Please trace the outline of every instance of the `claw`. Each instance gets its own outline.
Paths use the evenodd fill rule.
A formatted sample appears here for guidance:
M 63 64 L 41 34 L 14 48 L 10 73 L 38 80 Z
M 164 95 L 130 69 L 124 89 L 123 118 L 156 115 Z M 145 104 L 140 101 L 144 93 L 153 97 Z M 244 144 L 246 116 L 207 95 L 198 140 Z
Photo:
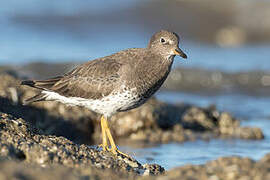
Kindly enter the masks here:
M 124 153 L 119 150 L 118 150 L 117 146 L 116 146 L 112 136 L 110 130 L 108 126 L 107 119 L 103 116 L 102 115 L 101 120 L 102 137 L 103 143 L 97 146 L 103 149 L 101 150 L 103 151 L 107 151 L 115 155 L 119 155 L 119 154 L 127 158 L 132 159 L 130 156 Z M 112 148 L 109 148 L 107 140 L 108 137 L 111 147 Z
M 109 147 L 102 144 L 98 145 L 97 147 L 102 149 L 102 151 L 108 151 Z
M 109 149 L 108 150 L 108 151 L 115 155 L 119 155 L 120 153 L 120 155 L 130 159 L 132 159 L 130 156 L 122 152 L 116 147 L 113 148 L 113 147 Z
M 98 145 L 97 147 L 102 149 L 102 151 L 109 152 L 115 155 L 119 155 L 119 154 L 125 157 L 130 158 L 132 158 L 130 156 L 122 152 L 117 148 L 110 148 L 109 146 L 105 146 L 102 144 Z

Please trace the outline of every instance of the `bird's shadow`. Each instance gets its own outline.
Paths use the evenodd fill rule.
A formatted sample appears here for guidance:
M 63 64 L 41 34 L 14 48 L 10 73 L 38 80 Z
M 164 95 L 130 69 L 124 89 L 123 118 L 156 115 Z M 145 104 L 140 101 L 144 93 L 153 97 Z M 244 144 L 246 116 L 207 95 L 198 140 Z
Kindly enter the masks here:
M 54 116 L 49 114 L 48 110 L 43 109 L 31 106 L 25 106 L 19 103 L 14 103 L 10 100 L 6 98 L 0 97 L 0 112 L 6 113 L 11 115 L 16 118 L 21 118 L 35 127 L 40 130 L 39 134 L 47 135 L 51 135 L 62 136 L 76 143 L 92 144 L 95 141 L 92 139 L 92 135 L 94 132 L 94 126 L 93 122 L 84 118 L 79 118 L 75 120 L 67 120 L 62 117 Z

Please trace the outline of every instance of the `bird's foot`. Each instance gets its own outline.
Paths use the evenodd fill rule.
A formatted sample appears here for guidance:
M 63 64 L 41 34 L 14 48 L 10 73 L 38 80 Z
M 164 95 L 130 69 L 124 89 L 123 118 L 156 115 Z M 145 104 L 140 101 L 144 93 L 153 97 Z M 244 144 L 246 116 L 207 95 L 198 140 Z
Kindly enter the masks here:
M 119 156 L 130 159 L 134 159 L 132 157 L 122 152 L 116 147 L 115 148 L 111 147 L 111 148 L 107 145 L 100 144 L 100 145 L 97 146 L 97 147 L 102 149 L 103 152 L 109 152 L 114 155 L 117 156 L 121 155 Z
M 112 148 L 108 149 L 108 151 L 117 156 L 119 155 L 126 158 L 131 159 L 132 159 L 130 156 L 122 152 L 116 147 L 110 147 Z
M 101 144 L 96 147 L 103 149 L 101 150 L 103 151 L 109 151 L 109 149 L 110 149 L 108 145 Z

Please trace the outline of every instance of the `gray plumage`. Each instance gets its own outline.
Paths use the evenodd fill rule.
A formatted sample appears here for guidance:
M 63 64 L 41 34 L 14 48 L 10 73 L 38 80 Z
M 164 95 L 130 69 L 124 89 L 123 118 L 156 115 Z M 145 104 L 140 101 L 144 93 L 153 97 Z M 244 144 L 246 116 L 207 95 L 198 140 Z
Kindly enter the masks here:
M 111 115 L 119 111 L 124 111 L 135 108 L 142 104 L 154 94 L 160 87 L 166 79 L 170 71 L 175 55 L 179 55 L 186 59 L 186 55 L 178 48 L 179 38 L 175 33 L 163 30 L 153 35 L 147 47 L 148 48 L 133 48 L 121 51 L 111 55 L 90 61 L 77 67 L 70 72 L 62 76 L 60 76 L 46 80 L 33 80 L 22 81 L 22 85 L 27 85 L 41 90 L 40 94 L 26 100 L 27 103 L 46 100 L 54 100 L 63 102 L 67 100 L 60 100 L 57 98 L 48 97 L 48 93 L 53 92 L 61 96 L 73 99 L 76 98 L 81 98 L 78 100 L 89 100 L 90 104 L 97 103 L 97 100 L 110 101 L 109 97 L 118 98 L 120 104 L 116 105 L 112 104 L 116 106 L 109 115 Z M 88 108 L 102 114 L 104 111 L 98 110 L 99 106 L 92 108 L 89 106 Z M 85 103 L 76 103 L 73 105 L 79 105 L 86 106 Z

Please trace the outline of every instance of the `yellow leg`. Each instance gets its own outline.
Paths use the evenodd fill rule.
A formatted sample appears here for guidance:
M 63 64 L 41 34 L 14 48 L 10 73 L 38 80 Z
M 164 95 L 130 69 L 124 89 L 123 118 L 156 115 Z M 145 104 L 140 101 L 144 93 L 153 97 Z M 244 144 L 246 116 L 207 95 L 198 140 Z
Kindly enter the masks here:
M 106 131 L 104 127 L 104 121 L 105 119 L 103 115 L 101 118 L 101 123 L 102 137 L 102 144 L 100 146 L 102 147 L 103 151 L 107 151 L 109 149 L 108 146 L 107 140 Z
M 113 152 L 117 150 L 117 148 L 114 141 L 109 128 L 108 123 L 106 118 L 105 117 L 103 122 L 104 124 L 103 125 L 107 136 L 111 145 L 111 149 Z
M 111 145 L 111 148 L 107 150 L 110 151 L 112 153 L 117 155 L 118 153 L 127 157 L 130 157 L 124 153 L 122 153 L 122 152 L 118 150 L 117 146 L 116 146 L 110 131 L 110 129 L 108 125 L 107 118 L 106 119 L 103 115 L 102 118 L 103 116 L 103 127 L 105 131 Z

